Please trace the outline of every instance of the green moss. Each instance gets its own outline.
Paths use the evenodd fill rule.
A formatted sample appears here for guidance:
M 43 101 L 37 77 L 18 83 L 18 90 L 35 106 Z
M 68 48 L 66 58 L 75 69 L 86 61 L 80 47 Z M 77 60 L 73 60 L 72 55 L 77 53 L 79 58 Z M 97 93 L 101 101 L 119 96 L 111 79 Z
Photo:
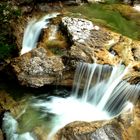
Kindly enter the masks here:
M 49 49 L 53 54 L 61 56 L 64 55 L 64 50 L 60 48 L 54 47 L 49 47 Z
M 46 46 L 50 48 L 53 47 L 61 48 L 65 48 L 66 43 L 65 45 L 64 41 L 54 40 L 50 41 L 47 41 Z
M 63 41 L 57 40 L 53 40 L 51 41 L 47 41 L 46 46 L 46 48 L 50 50 L 53 54 L 61 56 L 64 55 L 67 45 L 66 47 L 67 44 Z

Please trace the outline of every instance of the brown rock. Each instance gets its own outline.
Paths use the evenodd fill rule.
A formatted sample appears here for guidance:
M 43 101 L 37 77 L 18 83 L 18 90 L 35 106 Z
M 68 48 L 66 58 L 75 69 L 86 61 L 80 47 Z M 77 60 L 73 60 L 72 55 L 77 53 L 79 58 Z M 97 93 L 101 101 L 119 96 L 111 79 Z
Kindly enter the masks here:
M 24 102 L 21 101 L 20 103 L 16 102 L 6 91 L 2 90 L 0 90 L 0 115 L 6 111 L 10 111 L 14 116 L 17 116 L 21 110 L 23 110 L 25 106 Z
M 58 56 L 53 56 L 47 57 L 46 52 L 47 51 L 43 48 L 37 48 L 26 54 L 20 57 L 14 59 L 11 64 L 13 70 L 21 84 L 24 85 L 32 87 L 40 87 L 46 84 L 53 84 L 55 83 L 61 78 L 63 69 L 64 69 L 64 66 L 60 57 Z
M 68 140 L 74 139 L 75 140 L 95 140 L 93 139 L 100 140 L 114 140 L 112 139 L 119 140 L 129 140 L 124 136 L 126 135 L 126 131 L 122 125 L 120 124 L 122 123 L 118 123 L 118 121 L 114 119 L 115 120 L 109 121 L 105 121 L 93 122 L 87 123 L 89 122 L 74 122 L 67 125 L 58 132 L 55 137 L 55 140 L 59 140 L 63 139 Z
M 70 53 L 70 57 L 77 59 L 79 62 L 79 60 L 90 63 L 96 62 L 104 64 L 108 63 L 111 64 L 118 63 L 118 61 L 116 57 L 112 57 L 113 55 L 109 54 L 111 53 L 106 50 L 108 49 L 119 41 L 120 35 L 112 32 L 101 27 L 99 27 L 95 25 L 90 21 L 83 19 L 77 18 L 66 17 L 62 18 L 62 26 L 64 31 L 64 28 L 66 32 L 69 40 L 72 44 L 71 48 L 69 52 Z
M 0 140 L 4 140 L 3 134 L 0 128 Z

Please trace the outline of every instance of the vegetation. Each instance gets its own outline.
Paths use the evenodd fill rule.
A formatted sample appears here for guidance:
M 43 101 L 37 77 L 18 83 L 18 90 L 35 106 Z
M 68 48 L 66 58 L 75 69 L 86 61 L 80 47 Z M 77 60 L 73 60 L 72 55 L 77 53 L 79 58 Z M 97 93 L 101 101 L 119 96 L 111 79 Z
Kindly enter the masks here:
M 7 58 L 12 56 L 13 55 L 16 48 L 15 44 L 14 43 L 14 37 L 12 35 L 12 30 L 10 26 L 11 20 L 18 18 L 21 14 L 20 10 L 15 6 L 14 6 L 7 2 L 1 2 L 0 5 L 0 30 L 1 28 L 0 37 L 0 61 Z
M 46 46 L 53 54 L 61 56 L 64 55 L 65 50 L 67 50 L 62 46 L 66 46 L 65 45 L 63 41 L 58 41 L 54 40 L 56 41 L 48 41 L 46 45 Z

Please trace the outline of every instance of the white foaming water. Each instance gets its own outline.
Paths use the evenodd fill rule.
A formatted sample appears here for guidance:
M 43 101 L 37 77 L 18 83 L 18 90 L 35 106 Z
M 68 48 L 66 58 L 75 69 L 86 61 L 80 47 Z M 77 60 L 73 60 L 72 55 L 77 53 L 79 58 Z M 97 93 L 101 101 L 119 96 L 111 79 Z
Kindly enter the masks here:
M 51 123 L 52 128 L 46 140 L 53 140 L 53 136 L 63 127 L 67 124 L 74 121 L 88 121 L 86 122 L 101 120 L 105 120 L 110 119 L 118 115 L 123 111 L 132 110 L 133 106 L 132 102 L 137 100 L 140 92 L 140 88 L 139 83 L 131 84 L 126 81 L 122 80 L 125 74 L 127 73 L 128 69 L 121 65 L 113 67 L 106 65 L 94 64 L 80 63 L 77 68 L 75 75 L 73 88 L 71 96 L 66 98 L 58 97 L 53 97 L 53 96 L 46 98 L 44 95 L 42 99 L 35 97 L 31 106 L 35 109 L 40 111 L 42 119 L 51 114 Z M 28 132 L 21 135 L 17 134 L 17 125 L 18 127 L 17 121 L 10 116 L 5 114 L 3 125 L 4 123 L 4 129 L 6 133 L 7 140 L 35 140 L 32 135 Z M 24 139 L 18 139 L 22 137 Z
M 30 51 L 34 48 L 36 48 L 37 42 L 42 29 L 43 28 L 47 28 L 49 23 L 49 20 L 55 17 L 58 17 L 56 16 L 60 14 L 58 13 L 52 13 L 54 14 L 49 14 L 45 16 L 38 21 L 35 19 L 30 22 L 29 23 L 26 28 L 24 33 L 22 45 L 21 55 Z
M 33 136 L 28 132 L 21 134 L 19 134 L 17 133 L 18 123 L 12 116 L 9 112 L 6 112 L 4 115 L 3 121 L 3 125 L 2 128 L 3 126 L 3 131 L 4 131 L 6 135 L 6 139 L 9 140 L 35 140 Z

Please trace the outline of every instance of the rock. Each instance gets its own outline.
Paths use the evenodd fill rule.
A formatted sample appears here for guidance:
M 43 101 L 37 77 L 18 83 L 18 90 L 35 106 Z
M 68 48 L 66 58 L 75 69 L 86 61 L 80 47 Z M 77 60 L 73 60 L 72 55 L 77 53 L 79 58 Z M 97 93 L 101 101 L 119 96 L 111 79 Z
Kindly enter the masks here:
M 58 132 L 55 137 L 55 140 L 59 140 L 63 139 L 67 140 L 71 139 L 78 140 L 111 140 L 126 140 L 128 139 L 124 137 L 127 132 L 121 124 L 122 123 L 118 123 L 118 121 L 114 119 L 115 120 L 109 121 L 105 121 L 93 122 L 87 123 L 89 122 L 74 122 L 67 125 L 59 131 Z
M 4 115 L 2 114 L 6 111 L 9 111 L 13 114 L 11 115 L 17 116 L 22 109 L 23 111 L 23 109 L 25 106 L 24 102 L 20 101 L 20 103 L 15 101 L 6 91 L 2 90 L 0 90 L 0 115 Z
M 53 84 L 57 82 L 61 78 L 63 69 L 64 69 L 64 66 L 60 57 L 58 56 L 52 56 L 48 57 L 46 54 L 46 50 L 43 48 L 37 48 L 26 54 L 20 57 L 14 59 L 11 64 L 13 70 L 21 84 L 24 85 L 32 87 L 40 87 L 46 84 Z
M 139 59 L 140 57 L 138 52 L 140 51 L 139 47 L 140 45 L 140 41 L 135 41 L 129 38 L 122 36 L 121 37 L 118 43 L 113 46 L 112 49 L 113 50 L 117 53 L 117 54 L 122 60 L 125 65 L 139 65 L 140 59 Z
M 105 47 L 107 46 L 111 46 L 115 44 L 119 41 L 120 35 L 113 33 L 112 32 L 96 25 L 92 25 L 94 24 L 92 22 L 85 19 L 75 18 L 67 17 L 63 17 L 62 20 L 62 25 L 63 31 L 64 29 L 67 34 L 68 38 L 72 45 L 70 51 L 69 50 L 70 56 L 71 57 L 77 59 L 78 61 L 80 60 L 86 62 L 92 63 L 96 61 L 96 62 L 100 62 L 103 61 L 102 58 L 100 61 L 100 53 L 101 53 L 101 57 L 103 56 L 102 54 L 103 50 L 106 50 Z M 101 63 L 105 63 L 107 64 L 109 60 L 110 65 L 115 63 L 113 62 L 117 63 L 118 61 L 116 57 L 111 57 L 111 54 L 107 51 L 106 52 L 108 58 L 104 60 L 105 61 Z
M 4 140 L 3 134 L 1 128 L 0 131 L 0 140 Z

